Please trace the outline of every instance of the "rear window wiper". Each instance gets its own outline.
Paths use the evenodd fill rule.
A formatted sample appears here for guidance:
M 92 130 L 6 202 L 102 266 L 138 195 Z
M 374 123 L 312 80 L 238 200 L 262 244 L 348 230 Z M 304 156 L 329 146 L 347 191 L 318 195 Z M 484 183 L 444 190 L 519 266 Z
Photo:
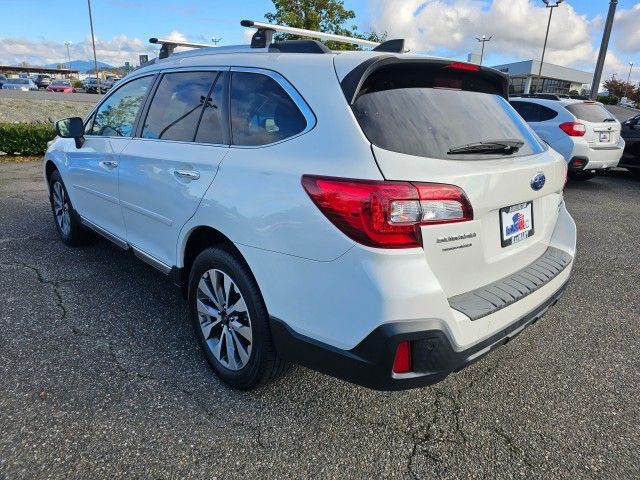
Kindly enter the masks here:
M 450 148 L 447 154 L 462 154 L 466 153 L 489 154 L 495 153 L 508 155 L 516 152 L 523 146 L 525 142 L 519 139 L 502 139 L 498 140 L 490 140 L 471 143 Z
M 613 118 L 606 118 L 602 121 L 605 122 L 614 122 L 617 120 Z

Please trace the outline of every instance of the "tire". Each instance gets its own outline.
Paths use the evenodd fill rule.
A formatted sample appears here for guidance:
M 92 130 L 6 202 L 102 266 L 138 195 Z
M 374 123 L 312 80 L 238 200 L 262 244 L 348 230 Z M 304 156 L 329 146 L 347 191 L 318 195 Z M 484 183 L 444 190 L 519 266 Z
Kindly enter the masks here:
M 81 223 L 79 215 L 74 209 L 63 181 L 57 169 L 51 176 L 49 182 L 50 201 L 56 229 L 62 241 L 68 245 L 73 246 L 82 244 L 87 239 L 87 233 Z
M 252 390 L 283 375 L 291 364 L 278 356 L 272 342 L 267 309 L 257 284 L 247 265 L 229 248 L 223 247 L 207 248 L 196 257 L 190 272 L 188 293 L 189 313 L 197 338 L 210 365 L 219 378 L 231 387 L 242 390 Z
M 575 180 L 582 181 L 586 181 L 591 179 L 595 177 L 596 176 L 596 172 L 588 171 L 575 171 L 573 172 L 569 172 L 569 178 Z

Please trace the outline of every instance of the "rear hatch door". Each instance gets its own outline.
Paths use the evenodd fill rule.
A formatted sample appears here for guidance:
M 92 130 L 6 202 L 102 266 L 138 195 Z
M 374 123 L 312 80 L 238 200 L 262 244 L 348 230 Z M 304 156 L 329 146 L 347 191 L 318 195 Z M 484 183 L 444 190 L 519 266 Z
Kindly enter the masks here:
M 565 180 L 565 163 L 557 153 L 545 146 L 507 102 L 502 75 L 498 72 L 465 64 L 436 61 L 404 65 L 393 62 L 368 76 L 352 99 L 352 109 L 363 131 L 372 144 L 373 154 L 384 177 L 389 180 L 451 184 L 464 189 L 473 209 L 473 221 L 420 227 L 426 259 L 448 297 L 475 289 L 502 278 L 528 265 L 545 252 L 556 223 Z M 518 145 L 517 149 L 501 149 L 490 142 L 501 142 Z
M 599 103 L 591 101 L 585 101 L 565 105 L 566 109 L 577 118 L 577 121 L 585 125 L 585 138 L 592 149 L 606 149 L 617 148 L 617 144 L 619 140 L 621 128 L 621 124 L 604 106 Z

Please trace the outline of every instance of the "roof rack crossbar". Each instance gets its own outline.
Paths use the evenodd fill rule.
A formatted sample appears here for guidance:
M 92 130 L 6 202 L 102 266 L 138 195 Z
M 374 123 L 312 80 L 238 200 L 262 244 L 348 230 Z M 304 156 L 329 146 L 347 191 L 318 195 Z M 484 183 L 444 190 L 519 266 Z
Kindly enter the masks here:
M 306 37 L 351 44 L 375 48 L 379 46 L 380 43 L 362 39 L 351 37 L 303 29 L 252 21 L 253 20 L 242 20 L 241 25 L 245 27 L 258 29 L 252 40 L 251 48 L 266 48 L 271 42 L 271 38 L 265 38 L 264 44 L 261 40 L 256 40 L 257 35 L 262 33 L 270 32 L 271 36 L 276 32 Z M 254 47 L 254 39 L 257 42 Z
M 186 42 L 163 39 L 153 37 L 149 39 L 149 43 L 156 44 L 161 44 L 162 46 L 159 53 L 159 59 L 166 58 L 173 54 L 176 47 L 203 48 L 207 48 L 214 47 L 214 45 Z

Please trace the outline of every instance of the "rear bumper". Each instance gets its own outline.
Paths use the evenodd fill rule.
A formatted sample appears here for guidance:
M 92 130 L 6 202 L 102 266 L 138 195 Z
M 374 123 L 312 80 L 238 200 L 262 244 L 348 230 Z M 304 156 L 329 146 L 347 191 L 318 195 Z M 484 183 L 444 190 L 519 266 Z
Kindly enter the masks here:
M 421 387 L 439 382 L 451 373 L 462 369 L 518 335 L 524 328 L 536 322 L 560 298 L 566 287 L 566 281 L 553 294 L 531 311 L 488 338 L 465 349 L 456 350 L 455 343 L 444 330 L 425 330 L 422 321 L 396 322 L 379 326 L 351 350 L 342 350 L 298 334 L 292 330 L 281 320 L 271 317 L 271 327 L 274 344 L 280 355 L 287 359 L 310 368 L 359 385 L 378 390 L 398 390 Z M 392 366 L 397 345 L 403 341 L 411 341 L 412 373 L 392 374 Z
M 617 143 L 608 148 L 594 148 L 586 142 L 576 144 L 572 153 L 572 158 L 579 158 L 588 160 L 588 163 L 582 168 L 585 170 L 595 170 L 612 168 L 617 166 L 623 153 L 625 144 L 624 139 L 620 138 Z

